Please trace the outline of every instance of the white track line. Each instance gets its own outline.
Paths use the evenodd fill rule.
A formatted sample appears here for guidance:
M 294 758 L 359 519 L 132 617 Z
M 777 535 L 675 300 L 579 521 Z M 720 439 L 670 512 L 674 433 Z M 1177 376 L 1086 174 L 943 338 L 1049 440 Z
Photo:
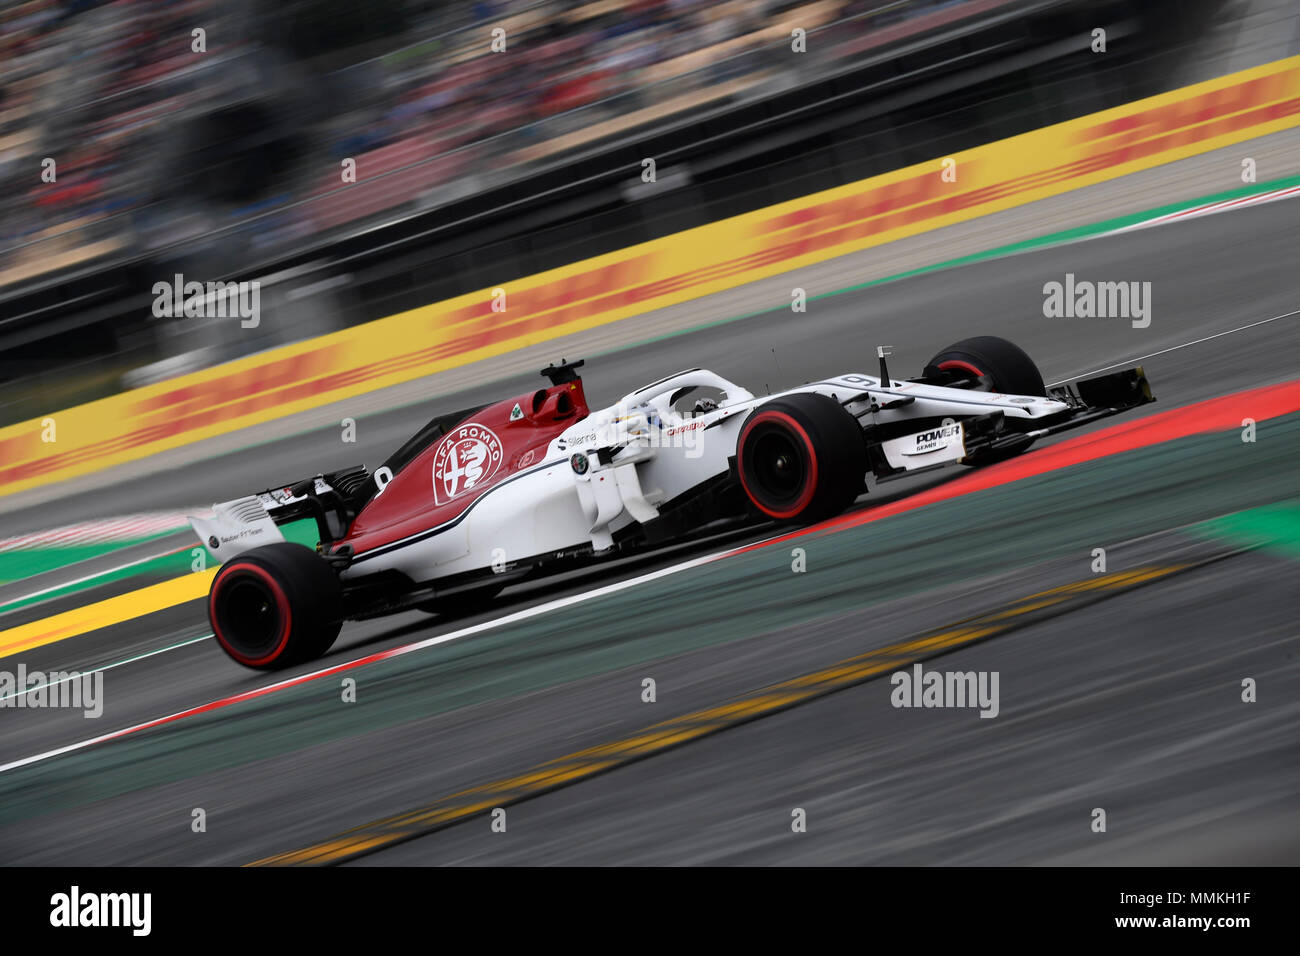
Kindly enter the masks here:
M 1186 207 L 1177 211 L 1112 230 L 1104 235 L 1113 235 L 1147 228 L 1172 222 L 1185 221 L 1216 213 L 1260 205 L 1284 199 L 1300 197 L 1300 186 L 1293 186 L 1197 206 Z
M 265 686 L 108 733 L 0 765 L 0 773 L 6 772 L 89 747 L 93 745 L 204 712 L 259 697 L 318 678 L 458 640 L 506 625 L 534 618 L 606 595 L 637 587 L 643 584 L 726 557 L 739 549 L 728 549 L 579 594 L 563 597 L 492 620 L 413 643 L 365 655 L 350 661 L 275 682 Z M 748 550 L 763 542 L 740 546 Z
M 47 681 L 38 685 L 0 697 L 0 702 L 31 694 L 38 690 L 59 685 L 89 675 L 106 671 L 170 651 L 182 648 L 212 638 L 213 634 L 209 633 L 176 644 L 146 652 L 129 658 L 89 670 L 69 672 L 67 676 L 56 681 Z
M 22 596 L 0 602 L 0 615 L 16 609 L 10 606 L 15 605 L 49 593 L 71 587 L 130 568 L 143 563 L 176 554 L 186 548 L 182 548 L 147 556 L 60 584 L 41 589 Z M 9 582 L 12 584 L 20 582 Z
M 1127 359 L 1118 363 L 1069 377 L 1049 384 L 1048 387 L 1055 387 L 1088 376 L 1094 375 L 1133 364 L 1157 356 L 1232 334 L 1298 315 L 1300 315 L 1300 309 L 1221 332 L 1206 336 L 1164 349 L 1133 358 Z
M 133 543 L 137 540 L 161 535 L 184 529 L 187 525 L 187 514 L 180 512 L 160 512 L 89 520 L 43 531 L 33 532 L 0 540 L 0 553 L 37 548 L 65 547 L 92 544 Z
M 203 710 L 212 709 L 261 696 L 326 675 L 450 642 L 508 624 L 530 619 L 601 596 L 624 590 L 726 557 L 742 549 L 747 550 L 763 546 L 764 540 L 698 558 L 579 594 L 560 598 L 495 619 L 408 645 L 401 646 L 267 685 L 261 688 L 218 700 L 198 708 L 192 708 L 93 738 L 0 765 L 2 773 L 148 728 L 170 722 Z M 1300 309 L 1233 329 L 1218 333 L 1068 378 L 1051 384 L 1055 386 L 1227 335 L 1300 314 Z M 176 647 L 168 647 L 152 653 L 161 653 Z

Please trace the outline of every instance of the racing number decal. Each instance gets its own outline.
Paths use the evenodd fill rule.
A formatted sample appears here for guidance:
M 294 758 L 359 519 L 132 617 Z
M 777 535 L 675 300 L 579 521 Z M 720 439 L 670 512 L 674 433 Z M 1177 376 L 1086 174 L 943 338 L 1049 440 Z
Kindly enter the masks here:
M 499 467 L 503 457 L 502 443 L 492 430 L 475 422 L 459 427 L 444 438 L 435 454 L 432 476 L 436 503 L 441 504 L 485 482 L 493 476 Z

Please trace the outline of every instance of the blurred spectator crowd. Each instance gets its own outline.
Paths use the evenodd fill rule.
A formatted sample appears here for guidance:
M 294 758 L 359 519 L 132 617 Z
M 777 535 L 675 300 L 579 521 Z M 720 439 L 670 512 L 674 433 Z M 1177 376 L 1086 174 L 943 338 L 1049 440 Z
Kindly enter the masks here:
M 407 3 L 404 32 L 307 60 L 286 51 L 263 29 L 254 0 L 20 0 L 0 11 L 0 287 L 116 252 L 199 238 L 239 235 L 254 248 L 281 245 L 380 216 L 422 208 L 484 188 L 532 165 L 679 112 L 757 94 L 775 83 L 793 83 L 831 70 L 875 46 L 1006 3 L 1002 0 L 497 0 Z M 232 104 L 280 96 L 285 106 L 270 115 L 300 144 L 261 195 L 216 202 L 159 189 L 175 162 L 186 162 L 178 130 Z M 793 55 L 791 32 L 806 30 L 808 55 Z M 356 163 L 356 183 L 344 182 L 340 170 L 348 158 Z M 505 53 L 493 51 L 493 29 L 504 30 Z M 204 29 L 206 50 L 194 52 L 193 29 Z M 53 159 L 53 182 L 41 176 Z

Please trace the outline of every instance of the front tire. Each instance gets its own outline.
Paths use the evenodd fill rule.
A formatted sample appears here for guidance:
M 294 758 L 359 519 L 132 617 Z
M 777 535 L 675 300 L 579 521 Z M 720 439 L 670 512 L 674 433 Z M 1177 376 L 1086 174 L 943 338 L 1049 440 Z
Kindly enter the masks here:
M 209 593 L 208 610 L 213 632 L 223 650 L 238 663 L 257 670 L 275 670 L 317 658 L 329 650 L 340 632 L 343 616 L 342 588 L 335 571 L 320 557 L 301 544 L 280 542 L 249 550 L 224 563 L 214 578 Z
M 754 508 L 768 518 L 787 523 L 813 523 L 843 512 L 863 490 L 867 465 L 865 440 L 857 420 L 834 399 L 815 393 L 798 393 L 764 403 L 752 412 L 742 427 L 737 444 L 737 469 L 743 491 Z
M 926 365 L 925 374 L 927 378 L 955 375 L 979 380 L 989 392 L 1017 395 L 1047 396 L 1040 371 L 1027 353 L 1012 342 L 996 336 L 979 336 L 963 340 L 943 350 Z M 1015 447 L 997 452 L 987 452 L 977 457 L 963 462 L 970 466 L 981 466 L 993 464 L 1018 456 L 1029 449 L 1033 441 L 1027 441 Z
M 941 351 L 927 364 L 925 372 L 928 377 L 945 373 L 969 376 L 987 381 L 991 392 L 1019 395 L 1046 396 L 1046 390 L 1040 371 L 1027 353 L 1014 343 L 996 336 L 978 336 L 963 340 Z

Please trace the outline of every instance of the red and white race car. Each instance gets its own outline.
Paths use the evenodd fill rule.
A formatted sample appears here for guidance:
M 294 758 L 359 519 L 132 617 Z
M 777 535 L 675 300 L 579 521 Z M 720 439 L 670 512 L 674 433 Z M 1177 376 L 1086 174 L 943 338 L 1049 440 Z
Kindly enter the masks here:
M 509 583 L 634 549 L 651 547 L 730 522 L 810 523 L 841 513 L 865 490 L 868 474 L 881 481 L 937 466 L 987 463 L 1021 453 L 1040 437 L 1153 401 L 1144 371 L 1134 367 L 1048 392 L 1032 359 L 1009 341 L 985 335 L 961 341 L 933 357 L 917 379 L 892 380 L 881 348 L 879 374 L 846 373 L 762 398 L 704 368 L 683 371 L 638 389 L 596 412 L 590 409 L 574 362 L 543 369 L 549 384 L 530 393 L 435 418 L 372 473 L 360 465 L 217 505 L 209 517 L 190 519 L 197 536 L 223 564 L 212 582 L 208 607 L 214 635 L 231 658 L 252 668 L 279 668 L 320 656 L 333 644 L 344 621 L 414 608 L 437 612 L 482 605 Z M 284 540 L 278 525 L 312 517 L 320 533 L 317 551 Z

